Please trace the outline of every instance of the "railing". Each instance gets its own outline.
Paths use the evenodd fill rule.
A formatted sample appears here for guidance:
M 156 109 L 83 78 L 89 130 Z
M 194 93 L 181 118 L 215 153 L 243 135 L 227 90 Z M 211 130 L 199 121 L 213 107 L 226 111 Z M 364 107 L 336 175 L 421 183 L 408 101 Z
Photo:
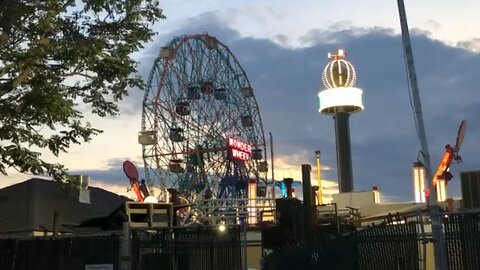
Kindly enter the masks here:
M 416 224 L 412 222 L 406 222 L 400 219 L 396 219 L 390 223 L 385 223 L 380 225 L 369 227 L 355 233 L 359 255 L 359 269 L 413 269 L 420 269 L 419 248 L 418 234 Z
M 154 230 L 132 230 L 132 270 L 159 269 L 212 270 L 235 269 L 242 269 L 244 255 L 242 250 L 241 235 L 241 228 L 232 225 L 228 229 L 221 233 L 214 228 L 199 227 L 193 228 L 160 229 Z
M 255 199 L 225 199 L 205 200 L 197 201 L 192 210 L 194 218 L 192 219 L 191 223 L 196 222 L 211 224 L 216 224 L 219 220 L 223 220 L 231 224 L 241 224 L 243 220 L 246 220 L 248 225 L 254 225 L 262 222 L 274 220 L 275 208 L 275 199 L 259 198 Z
M 67 237 L 57 238 L 14 239 L 0 239 L 0 269 L 20 270 L 37 269 L 60 270 L 84 270 L 89 265 L 96 265 L 101 264 L 110 266 L 114 270 L 118 269 L 119 261 L 119 236 L 112 235 L 112 236 Z
M 480 269 L 480 213 L 455 213 L 446 215 L 443 222 L 444 226 L 445 239 L 446 243 L 447 259 L 449 269 Z

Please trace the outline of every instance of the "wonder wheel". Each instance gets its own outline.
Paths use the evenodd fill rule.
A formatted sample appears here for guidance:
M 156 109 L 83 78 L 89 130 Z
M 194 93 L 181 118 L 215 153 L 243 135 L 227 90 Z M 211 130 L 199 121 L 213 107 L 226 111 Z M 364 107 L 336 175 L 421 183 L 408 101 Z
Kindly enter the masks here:
M 247 183 L 254 181 L 261 184 L 266 178 L 267 165 L 265 161 L 265 139 L 258 105 L 251 85 L 244 71 L 235 57 L 225 45 L 207 33 L 176 37 L 160 50 L 160 54 L 155 60 L 151 70 L 143 103 L 142 128 L 139 134 L 139 142 L 142 146 L 146 178 L 148 184 L 170 191 L 170 195 L 182 197 L 189 201 L 199 198 L 245 198 L 247 193 Z

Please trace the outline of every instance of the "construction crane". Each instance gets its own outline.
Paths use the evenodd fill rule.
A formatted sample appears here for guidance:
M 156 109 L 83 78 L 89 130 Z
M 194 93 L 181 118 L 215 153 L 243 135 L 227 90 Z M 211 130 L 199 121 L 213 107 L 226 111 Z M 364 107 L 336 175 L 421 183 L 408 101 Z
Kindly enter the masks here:
M 421 146 L 421 154 L 426 172 L 426 179 L 432 179 L 432 175 L 430 163 L 430 158 L 423 119 L 422 110 L 419 93 L 415 69 L 413 55 L 405 9 L 404 2 L 403 0 L 397 0 L 402 36 L 402 41 L 407 72 L 408 82 L 412 106 L 414 111 L 414 116 L 417 132 Z M 435 268 L 441 270 L 447 270 L 445 242 L 444 236 L 442 230 L 442 225 L 440 217 L 440 210 L 438 205 L 436 192 L 429 192 L 428 203 L 429 213 L 431 221 L 432 232 L 435 260 Z M 433 181 L 427 181 L 427 186 L 428 190 L 434 190 Z

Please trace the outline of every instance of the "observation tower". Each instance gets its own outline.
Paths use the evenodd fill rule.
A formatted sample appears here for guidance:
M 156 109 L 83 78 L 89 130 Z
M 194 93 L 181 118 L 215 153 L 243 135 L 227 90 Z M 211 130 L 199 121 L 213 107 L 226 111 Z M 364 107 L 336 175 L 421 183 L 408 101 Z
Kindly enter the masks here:
M 356 79 L 355 69 L 351 63 L 345 60 L 346 54 L 344 50 L 338 50 L 337 53 L 328 53 L 329 62 L 324 69 L 322 75 L 323 83 L 327 89 L 323 90 L 318 94 L 319 100 L 319 113 L 333 116 L 335 124 L 337 162 L 337 168 L 339 187 L 339 192 L 353 192 L 353 184 L 351 152 L 349 125 L 349 115 L 363 110 L 362 96 L 363 92 L 361 89 L 354 87 Z

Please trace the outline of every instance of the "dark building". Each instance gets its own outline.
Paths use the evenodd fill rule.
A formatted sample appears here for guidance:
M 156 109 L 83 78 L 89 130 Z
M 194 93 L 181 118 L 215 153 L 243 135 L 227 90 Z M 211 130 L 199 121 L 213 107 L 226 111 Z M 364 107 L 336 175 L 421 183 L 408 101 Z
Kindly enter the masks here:
M 464 209 L 480 209 L 480 171 L 471 171 L 469 172 L 461 172 L 460 176 L 462 196 L 463 206 Z
M 81 189 L 67 185 L 44 179 L 32 178 L 33 179 L 0 189 L 0 238 L 41 236 L 52 234 L 55 230 L 59 233 L 71 233 L 77 226 L 86 221 L 98 218 L 107 217 L 123 206 L 127 198 L 100 188 L 92 187 Z

